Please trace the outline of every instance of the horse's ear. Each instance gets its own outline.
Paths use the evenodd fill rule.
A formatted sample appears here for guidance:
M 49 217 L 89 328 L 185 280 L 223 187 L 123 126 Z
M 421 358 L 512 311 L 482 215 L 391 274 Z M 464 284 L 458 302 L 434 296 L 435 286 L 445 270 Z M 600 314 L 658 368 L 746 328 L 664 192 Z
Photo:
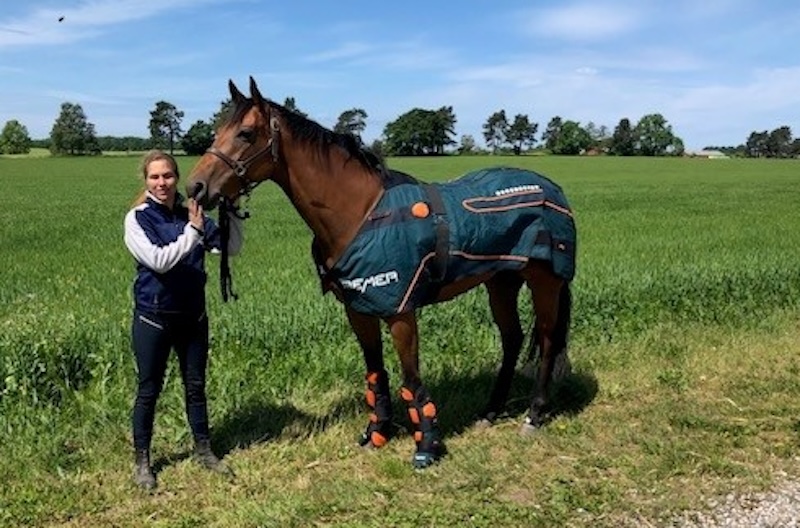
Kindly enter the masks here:
M 229 80 L 229 89 L 231 94 L 232 100 L 235 104 L 237 104 L 245 100 L 246 98 L 238 89 L 235 85 L 232 80 Z
M 254 101 L 256 105 L 261 106 L 265 100 L 258 88 L 256 82 L 252 76 L 250 76 L 250 90 L 251 96 Z

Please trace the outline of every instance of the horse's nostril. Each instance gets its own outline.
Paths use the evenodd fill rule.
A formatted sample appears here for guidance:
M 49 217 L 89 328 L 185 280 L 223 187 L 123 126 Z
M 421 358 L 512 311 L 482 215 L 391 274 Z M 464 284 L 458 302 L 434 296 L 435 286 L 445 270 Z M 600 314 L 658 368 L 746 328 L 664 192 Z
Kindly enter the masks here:
M 200 202 L 204 197 L 206 193 L 206 187 L 205 183 L 201 181 L 197 181 L 192 185 L 187 186 L 187 192 L 188 196 Z

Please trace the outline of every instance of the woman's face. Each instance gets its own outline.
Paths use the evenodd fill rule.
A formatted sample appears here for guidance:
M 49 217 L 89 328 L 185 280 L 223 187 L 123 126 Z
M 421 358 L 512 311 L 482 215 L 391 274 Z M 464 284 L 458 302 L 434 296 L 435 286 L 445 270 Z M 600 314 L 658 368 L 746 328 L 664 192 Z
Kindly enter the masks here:
M 147 167 L 147 174 L 145 180 L 147 190 L 160 201 L 172 208 L 177 190 L 177 176 L 168 160 L 163 160 L 159 159 L 149 163 Z

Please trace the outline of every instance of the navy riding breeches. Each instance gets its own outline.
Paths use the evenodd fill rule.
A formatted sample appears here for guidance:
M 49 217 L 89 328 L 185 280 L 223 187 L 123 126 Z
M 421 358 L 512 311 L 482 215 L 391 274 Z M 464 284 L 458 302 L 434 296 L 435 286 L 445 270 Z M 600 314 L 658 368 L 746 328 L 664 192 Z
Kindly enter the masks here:
M 134 444 L 135 449 L 145 449 L 150 447 L 152 435 L 156 403 L 162 389 L 170 351 L 175 349 L 185 392 L 185 403 L 187 418 L 195 440 L 204 440 L 209 438 L 208 412 L 205 391 L 209 339 L 208 318 L 204 311 L 201 315 L 153 313 L 135 310 L 132 325 L 132 342 L 138 373 L 138 389 L 132 417 Z

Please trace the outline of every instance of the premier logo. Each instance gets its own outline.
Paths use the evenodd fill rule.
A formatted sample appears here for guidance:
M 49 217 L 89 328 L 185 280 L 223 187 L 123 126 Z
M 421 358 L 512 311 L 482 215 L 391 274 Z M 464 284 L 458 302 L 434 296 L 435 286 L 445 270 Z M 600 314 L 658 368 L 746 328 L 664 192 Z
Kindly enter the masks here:
M 368 287 L 383 287 L 395 282 L 399 282 L 399 275 L 397 271 L 393 270 L 389 271 L 383 272 L 367 277 L 362 277 L 351 279 L 340 279 L 341 286 L 345 289 L 355 290 L 361 293 L 364 293 Z

